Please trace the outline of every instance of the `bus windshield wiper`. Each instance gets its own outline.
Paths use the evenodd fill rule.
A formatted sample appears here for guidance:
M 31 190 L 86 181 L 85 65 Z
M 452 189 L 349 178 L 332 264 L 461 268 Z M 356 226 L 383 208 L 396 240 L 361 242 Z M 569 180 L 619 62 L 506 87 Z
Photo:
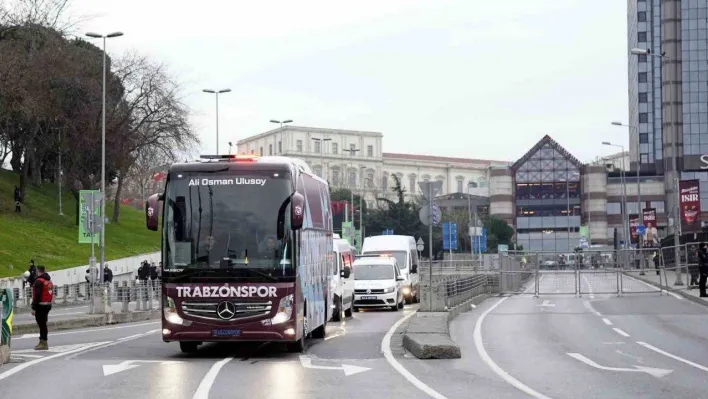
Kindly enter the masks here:
M 190 277 L 205 277 L 205 272 L 210 271 L 215 269 L 197 268 L 191 269 L 189 268 L 182 273 L 170 278 L 169 277 L 169 281 L 174 282 Z M 169 272 L 169 269 L 165 271 Z
M 253 275 L 264 277 L 276 282 L 280 281 L 278 278 L 266 273 L 250 268 L 233 268 L 227 270 L 236 271 L 245 271 Z M 234 263 L 234 265 L 238 264 L 243 265 L 248 265 L 244 263 Z

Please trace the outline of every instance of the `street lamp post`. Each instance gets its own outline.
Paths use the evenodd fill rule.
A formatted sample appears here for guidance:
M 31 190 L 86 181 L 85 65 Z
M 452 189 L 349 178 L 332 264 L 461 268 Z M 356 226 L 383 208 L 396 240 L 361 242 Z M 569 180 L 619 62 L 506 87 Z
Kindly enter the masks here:
M 216 101 L 216 154 L 219 155 L 219 94 L 231 92 L 231 89 L 226 89 L 218 90 L 207 89 L 203 89 L 203 92 L 215 95 Z
M 320 143 L 319 151 L 320 155 L 320 164 L 322 177 L 326 180 L 328 179 L 328 174 L 325 173 L 324 160 L 323 153 L 324 155 L 324 150 L 325 142 L 328 142 L 332 140 L 331 138 L 312 138 L 313 141 L 316 142 Z
M 352 213 L 351 212 L 352 218 L 352 226 L 353 228 L 354 218 L 355 218 L 354 211 L 354 187 L 351 187 L 350 190 L 351 195 Z M 343 151 L 348 152 L 353 157 L 356 153 L 360 151 L 360 149 L 352 148 L 348 149 L 343 149 Z M 356 170 L 354 168 L 354 164 L 352 161 L 351 166 L 352 164 L 352 170 Z M 356 181 L 355 184 L 353 185 L 356 185 Z M 353 244 L 353 239 L 352 242 Z
M 283 128 L 285 124 L 291 123 L 294 121 L 290 119 L 279 121 L 281 120 L 277 120 L 271 119 L 270 122 L 272 123 L 279 124 L 281 129 Z M 282 148 L 277 148 L 278 153 L 281 154 L 282 152 Z M 280 135 L 281 140 L 280 141 L 282 147 L 282 132 L 281 130 Z
M 683 286 L 682 275 L 680 265 L 680 239 L 681 231 L 680 214 L 679 187 L 680 175 L 678 169 L 677 159 L 678 155 L 678 136 L 674 119 L 673 92 L 672 88 L 673 82 L 669 80 L 667 96 L 669 99 L 668 118 L 671 126 L 672 152 L 671 160 L 672 162 L 672 169 L 675 175 L 674 181 L 668 182 L 669 176 L 665 169 L 664 173 L 665 187 L 671 185 L 675 191 L 674 200 L 673 215 L 674 229 L 673 233 L 674 239 L 674 251 L 676 270 L 676 278 L 674 285 L 679 286 Z M 662 54 L 653 54 L 650 49 L 632 48 L 630 52 L 633 55 L 645 55 L 659 58 L 663 61 L 668 61 L 672 62 L 676 59 Z M 668 73 L 662 73 L 662 88 Z M 662 67 L 669 64 L 662 62 Z M 662 100 L 662 106 L 666 103 Z
M 570 178 L 572 177 L 576 177 L 580 176 L 576 173 L 573 173 L 567 176 L 566 177 L 566 190 L 567 208 L 566 212 L 567 220 L 568 242 L 570 246 L 571 225 L 570 212 L 570 201 L 569 190 Z
M 641 163 L 640 150 L 640 146 L 641 142 L 639 136 L 639 132 L 636 126 L 626 125 L 618 121 L 614 121 L 610 123 L 615 126 L 623 126 L 634 130 L 637 137 L 637 164 L 636 171 L 637 199 L 638 221 L 639 225 L 643 225 L 643 208 L 641 200 L 640 168 Z M 637 234 L 638 242 L 638 250 L 640 262 L 640 276 L 645 274 L 644 270 L 645 266 L 644 253 L 642 252 L 643 244 L 643 236 Z
M 103 269 L 105 258 L 105 228 L 106 210 L 105 212 L 106 189 L 105 185 L 106 179 L 106 144 L 105 140 L 106 132 L 106 71 L 106 39 L 123 36 L 123 32 L 115 32 L 104 35 L 88 31 L 85 35 L 92 38 L 99 38 L 103 39 L 103 65 L 102 88 L 102 131 L 101 140 L 102 144 L 101 167 L 101 192 L 102 196 L 101 205 L 101 211 L 100 215 L 102 219 L 100 237 L 100 270 Z M 104 283 L 103 273 L 99 271 L 100 283 Z
M 621 203 L 622 211 L 621 213 L 623 221 L 623 235 L 625 238 L 625 245 L 627 246 L 630 239 L 627 211 L 627 199 L 626 184 L 625 173 L 626 169 L 624 153 L 624 146 L 610 143 L 605 141 L 601 143 L 604 145 L 616 147 L 621 149 L 622 159 L 621 181 L 622 189 L 622 205 Z
M 63 216 L 62 193 L 62 151 L 61 132 L 61 128 L 58 128 L 58 171 L 57 175 L 58 189 L 59 213 L 60 216 Z

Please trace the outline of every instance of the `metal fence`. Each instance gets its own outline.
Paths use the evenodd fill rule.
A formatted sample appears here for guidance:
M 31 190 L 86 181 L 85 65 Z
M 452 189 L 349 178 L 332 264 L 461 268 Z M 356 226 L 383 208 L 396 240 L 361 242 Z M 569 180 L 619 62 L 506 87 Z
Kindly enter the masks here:
M 108 306 L 112 308 L 114 312 L 140 311 L 158 309 L 160 305 L 161 286 L 159 280 L 137 281 L 126 281 L 109 284 L 91 284 L 85 282 L 59 286 L 54 286 L 54 293 L 53 304 L 62 306 L 81 305 L 93 306 L 96 302 L 92 299 L 105 296 Z M 31 305 L 32 292 L 30 287 L 13 288 L 14 304 L 17 309 L 29 309 Z

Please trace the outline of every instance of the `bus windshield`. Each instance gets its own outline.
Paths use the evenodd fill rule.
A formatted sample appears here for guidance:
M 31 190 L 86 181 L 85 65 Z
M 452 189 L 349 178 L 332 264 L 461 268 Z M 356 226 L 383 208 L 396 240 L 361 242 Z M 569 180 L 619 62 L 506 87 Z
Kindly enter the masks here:
M 295 272 L 291 256 L 289 199 L 293 189 L 288 173 L 269 171 L 242 171 L 226 169 L 214 172 L 176 172 L 169 176 L 166 189 L 164 222 L 165 250 L 166 256 L 164 270 L 169 273 L 196 269 L 202 270 L 211 269 L 240 269 L 276 277 L 294 276 Z M 278 238 L 278 223 L 282 224 L 283 237 Z

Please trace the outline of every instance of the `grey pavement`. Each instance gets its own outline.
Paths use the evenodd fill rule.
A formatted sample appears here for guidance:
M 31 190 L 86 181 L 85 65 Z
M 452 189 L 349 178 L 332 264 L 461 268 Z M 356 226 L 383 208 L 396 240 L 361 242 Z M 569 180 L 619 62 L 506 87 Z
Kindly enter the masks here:
M 89 305 L 54 305 L 50 313 L 50 320 L 69 320 L 84 317 L 88 315 L 90 309 Z M 15 325 L 33 323 L 35 322 L 34 316 L 32 316 L 30 309 L 18 311 L 13 318 L 13 324 Z M 113 302 L 111 307 L 115 313 L 120 313 L 122 309 L 122 304 Z M 128 307 L 132 312 L 136 307 L 136 302 L 131 302 Z M 153 301 L 153 308 L 157 308 L 157 301 Z

